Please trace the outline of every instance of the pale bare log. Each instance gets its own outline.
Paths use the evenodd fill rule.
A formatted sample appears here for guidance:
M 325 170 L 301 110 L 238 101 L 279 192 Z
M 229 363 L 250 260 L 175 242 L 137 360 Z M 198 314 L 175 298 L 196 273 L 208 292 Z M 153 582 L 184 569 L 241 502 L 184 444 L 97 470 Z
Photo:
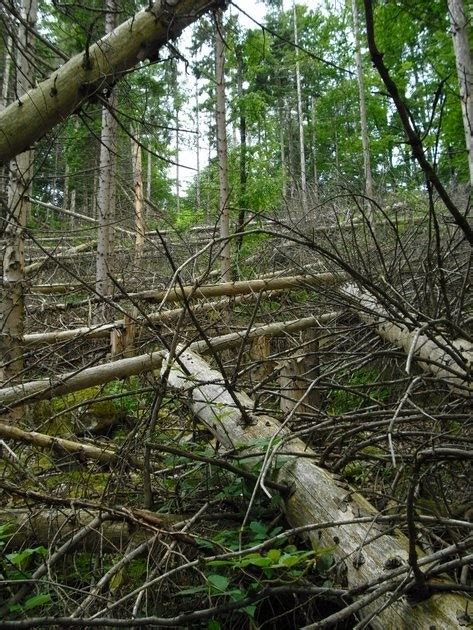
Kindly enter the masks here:
M 148 59 L 155 59 L 160 47 L 180 34 L 185 27 L 193 22 L 203 13 L 217 4 L 211 0 L 177 0 L 172 3 L 158 0 L 119 26 L 111 33 L 89 47 L 86 53 L 82 52 L 64 64 L 47 79 L 0 112 L 0 163 L 5 164 L 16 155 L 26 150 L 57 124 L 79 109 L 90 97 L 95 96 L 115 82 L 129 69 Z
M 244 393 L 235 394 L 251 421 L 248 425 L 240 410 L 235 405 L 234 398 L 225 387 L 222 376 L 193 351 L 179 352 L 179 364 L 175 359 L 171 365 L 168 384 L 181 390 L 186 390 L 191 398 L 192 411 L 227 449 L 247 447 L 254 450 L 254 443 L 267 439 L 275 460 L 280 455 L 287 460 L 284 452 L 299 453 L 299 457 L 292 457 L 278 468 L 276 481 L 292 486 L 293 492 L 285 501 L 285 510 L 289 522 L 293 527 L 328 522 L 336 525 L 308 534 L 315 549 L 323 547 L 335 548 L 334 555 L 350 588 L 361 586 L 384 575 L 389 561 L 395 559 L 408 570 L 408 540 L 402 533 L 395 531 L 386 534 L 376 522 L 377 512 L 371 504 L 353 489 L 332 474 L 316 465 L 308 456 L 315 457 L 315 453 L 300 440 L 294 438 L 272 417 L 254 414 L 254 402 Z M 442 628 L 460 628 L 459 616 L 468 604 L 466 598 L 458 595 L 446 594 L 432 597 L 418 606 L 411 606 L 404 596 L 376 614 L 370 625 L 374 630 L 423 629 L 431 627 Z M 385 595 L 363 609 L 362 614 L 370 614 L 389 600 Z M 368 524 L 347 525 L 346 522 L 361 516 L 368 516 L 373 518 Z M 276 447 L 277 437 L 286 439 Z
M 46 399 L 98 385 L 104 384 L 110 381 L 156 370 L 161 367 L 163 355 L 161 351 L 119 360 L 85 369 L 80 372 L 71 372 L 0 389 L 0 406 L 7 409 L 23 404 L 27 400 L 31 402 Z M 256 327 L 247 334 L 243 331 L 217 337 L 211 340 L 211 349 L 223 349 L 233 347 L 241 343 L 245 339 L 249 340 L 258 336 L 274 336 L 285 333 L 297 331 L 319 326 L 337 317 L 339 313 L 331 313 L 285 322 L 277 322 L 262 326 Z M 190 345 L 193 350 L 200 352 L 210 351 L 206 341 L 198 341 Z
M 66 453 L 76 455 L 80 458 L 96 460 L 102 463 L 112 463 L 118 461 L 120 454 L 113 450 L 100 448 L 92 445 L 73 441 L 32 431 L 24 431 L 17 427 L 7 424 L 0 423 L 0 435 L 2 438 L 29 444 L 41 448 L 45 448 L 53 450 L 57 453 L 62 454 Z
M 97 225 L 99 220 L 80 213 L 60 207 L 50 203 L 43 202 L 37 199 L 31 199 L 32 204 L 43 207 L 47 209 L 53 210 L 65 215 L 80 219 L 80 220 Z M 117 225 L 113 225 L 113 229 L 129 236 L 134 237 L 134 233 L 131 231 Z
M 279 290 L 287 290 L 318 287 L 336 286 L 346 281 L 348 275 L 341 273 L 326 273 L 285 277 L 264 278 L 246 281 L 226 282 L 218 284 L 195 286 L 196 285 L 176 286 L 166 290 L 150 290 L 130 293 L 113 297 L 114 300 L 130 298 L 134 300 L 157 302 L 162 304 L 183 301 L 184 298 L 197 299 L 212 297 L 247 295 L 263 292 Z M 70 308 L 69 304 L 62 303 L 51 305 L 50 310 L 66 310 Z M 99 301 L 95 297 L 92 301 Z M 85 300 L 84 305 L 90 302 Z
M 63 507 L 59 509 L 52 508 L 32 511 L 25 508 L 4 508 L 0 510 L 0 522 L 11 526 L 12 535 L 6 539 L 5 549 L 7 553 L 25 546 L 42 545 L 49 548 L 53 539 L 57 543 L 66 540 L 79 529 L 89 524 L 98 514 L 98 510 L 88 509 L 74 509 Z M 118 509 L 116 514 L 110 514 L 111 520 L 104 520 L 99 527 L 91 531 L 72 552 L 82 551 L 92 553 L 112 553 L 123 552 L 130 544 L 137 546 L 155 535 L 154 528 L 166 529 L 171 528 L 175 522 L 183 519 L 179 516 L 159 515 L 138 510 L 134 518 L 132 511 L 121 516 Z M 148 527 L 137 528 L 136 524 L 145 515 L 149 517 Z M 60 539 L 55 539 L 59 532 Z
M 408 366 L 412 358 L 425 371 L 447 383 L 456 393 L 469 397 L 473 395 L 472 369 L 473 365 L 473 343 L 463 339 L 448 340 L 437 335 L 433 338 L 426 335 L 423 328 L 415 328 L 411 330 L 403 323 L 392 321 L 385 310 L 369 292 L 360 290 L 354 285 L 345 286 L 343 290 L 351 300 L 355 299 L 361 308 L 356 311 L 359 317 L 365 322 L 373 325 L 375 330 L 382 338 L 398 347 L 402 348 L 408 355 Z M 452 355 L 445 350 L 445 346 L 450 346 Z M 459 356 L 457 361 L 453 355 Z
M 44 266 L 49 262 L 53 263 L 57 260 L 73 257 L 75 254 L 93 249 L 98 241 L 93 240 L 68 249 L 64 251 L 56 253 L 54 252 L 39 259 L 25 266 L 24 272 L 27 274 L 42 268 Z

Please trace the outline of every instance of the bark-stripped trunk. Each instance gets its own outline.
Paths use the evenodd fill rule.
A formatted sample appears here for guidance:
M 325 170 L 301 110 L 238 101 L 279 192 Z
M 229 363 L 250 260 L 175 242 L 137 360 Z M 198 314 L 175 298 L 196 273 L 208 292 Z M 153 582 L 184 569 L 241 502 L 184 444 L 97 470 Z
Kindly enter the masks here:
M 153 371 L 159 369 L 162 363 L 163 353 L 159 351 L 84 369 L 80 372 L 72 372 L 0 389 L 0 408 L 8 409 L 24 404 L 25 400 L 34 401 L 42 400 L 102 384 L 118 379 Z M 261 336 L 274 336 L 319 327 L 337 317 L 338 313 L 329 313 L 316 317 L 312 317 L 286 322 L 278 322 L 254 328 L 247 335 L 246 331 L 224 335 L 211 340 L 211 349 L 218 351 L 238 346 L 242 343 Z M 191 349 L 197 352 L 204 353 L 210 350 L 205 342 L 196 342 L 191 345 Z
M 473 343 L 463 339 L 448 340 L 439 336 L 435 338 L 430 338 L 419 328 L 411 330 L 405 325 L 401 323 L 390 321 L 388 314 L 372 294 L 366 291 L 362 291 L 352 284 L 343 288 L 345 293 L 358 304 L 357 313 L 362 320 L 373 325 L 377 333 L 384 339 L 403 349 L 410 357 L 416 361 L 421 369 L 433 375 L 446 383 L 457 393 L 467 397 L 473 397 L 472 369 L 473 365 Z M 450 346 L 452 354 L 448 353 L 442 346 Z
M 223 14 L 221 9 L 216 9 L 215 14 L 215 61 L 216 83 L 216 117 L 219 182 L 220 189 L 219 198 L 220 236 L 225 240 L 221 246 L 220 260 L 221 270 L 221 277 L 224 282 L 229 282 L 232 276 L 231 269 L 230 234 L 229 193 L 229 174 L 227 140 L 226 123 L 225 84 L 225 59 L 223 35 Z
M 135 131 L 131 139 L 132 159 L 132 164 L 134 191 L 135 232 L 135 265 L 139 265 L 144 249 L 145 230 L 143 210 L 143 189 L 142 166 L 142 153 L 140 144 L 135 139 L 137 132 Z
M 73 211 L 72 208 L 68 210 L 55 205 L 43 202 L 38 199 L 33 199 L 32 197 L 31 201 L 33 205 L 37 205 L 43 207 L 47 209 L 53 210 L 66 215 L 77 218 L 86 222 L 91 223 L 97 225 L 98 221 L 96 219 L 84 214 Z M 134 237 L 134 232 L 125 228 L 118 226 L 114 226 L 114 230 L 119 232 Z
M 51 547 L 52 532 L 61 532 L 61 541 L 73 536 L 77 529 L 88 525 L 98 515 L 98 509 L 91 506 L 86 509 L 68 508 L 64 507 L 44 509 L 8 508 L 0 509 L 1 523 L 10 523 L 13 533 L 6 538 L 4 552 L 9 553 L 15 550 L 40 545 Z M 145 527 L 139 529 L 135 527 L 139 518 L 151 527 L 172 528 L 172 524 L 182 520 L 182 516 L 170 515 L 160 515 L 142 510 L 131 511 L 127 516 L 125 509 L 112 509 L 109 516 L 98 528 L 93 528 L 88 535 L 78 545 L 71 548 L 70 552 L 103 553 L 125 553 L 130 543 L 135 547 L 153 537 L 156 534 Z M 37 498 L 38 503 L 42 503 L 41 496 L 32 492 L 27 501 L 33 501 Z M 54 504 L 54 498 L 50 501 Z
M 100 295 L 109 296 L 112 292 L 112 283 L 110 277 L 112 266 L 113 242 L 113 224 L 115 216 L 116 186 L 117 123 L 114 116 L 113 111 L 116 105 L 116 94 L 113 90 L 108 100 L 108 105 L 103 107 L 99 175 L 99 186 L 97 200 L 98 226 L 96 273 L 96 290 Z M 106 0 L 105 32 L 107 36 L 115 29 L 118 4 L 116 0 Z
M 283 440 L 291 436 L 274 418 L 254 414 L 254 401 L 243 393 L 231 394 L 225 387 L 222 375 L 212 368 L 195 352 L 185 351 L 179 354 L 179 362 L 173 360 L 168 380 L 170 385 L 180 390 L 187 390 L 193 412 L 226 449 L 245 448 L 254 451 L 254 444 L 269 439 L 267 453 L 273 454 L 272 461 L 277 463 L 279 454 L 282 458 L 277 467 L 277 482 L 290 486 L 291 493 L 284 503 L 287 518 L 292 527 L 334 522 L 334 526 L 307 533 L 314 549 L 329 547 L 340 564 L 340 572 L 349 587 L 360 587 L 373 580 L 389 574 L 389 561 L 397 561 L 396 565 L 405 572 L 374 602 L 368 603 L 361 611 L 362 617 L 377 612 L 369 626 L 375 630 L 397 630 L 401 628 L 424 630 L 431 627 L 442 628 L 460 628 L 461 622 L 457 615 L 467 607 L 467 598 L 458 595 L 448 594 L 433 597 L 416 606 L 411 606 L 403 596 L 389 604 L 391 592 L 408 576 L 408 540 L 398 531 L 385 531 L 376 519 L 380 516 L 372 505 L 352 488 L 326 470 L 319 467 L 306 457 L 316 454 L 299 439 Z M 247 426 L 240 410 L 235 403 L 235 395 L 251 421 Z M 366 522 L 347 525 L 346 521 L 355 520 L 366 516 Z M 299 453 L 297 457 L 288 457 L 284 452 Z M 264 478 L 260 485 L 264 490 Z M 315 624 L 306 628 L 319 627 Z
M 462 0 L 448 0 L 448 5 L 451 23 L 453 43 L 455 53 L 457 73 L 460 86 L 460 91 L 463 121 L 468 158 L 470 183 L 473 188 L 473 66 L 470 46 L 469 41 L 469 25 L 471 22 L 471 14 L 468 16 Z
M 307 180 L 306 175 L 305 150 L 304 127 L 304 123 L 302 103 L 302 93 L 300 69 L 298 46 L 298 37 L 297 16 L 295 0 L 293 0 L 293 15 L 294 41 L 296 48 L 296 77 L 297 99 L 297 105 L 299 128 L 300 165 L 302 204 L 304 218 L 308 218 Z
M 24 232 L 30 208 L 29 198 L 33 173 L 33 151 L 29 150 L 19 155 L 10 165 L 10 177 L 8 195 L 8 212 L 4 234 L 5 244 L 3 255 L 3 274 L 0 303 L 0 381 L 13 377 L 21 371 L 23 363 L 22 341 L 24 324 Z M 34 66 L 32 62 L 35 46 L 35 39 L 27 26 L 19 24 L 17 52 L 17 92 L 19 96 L 25 94 L 34 82 Z M 37 14 L 37 0 L 24 0 L 21 11 L 23 17 L 31 28 L 35 26 Z
M 361 134 L 363 154 L 365 193 L 369 200 L 373 198 L 374 191 L 371 166 L 370 151 L 365 94 L 365 89 L 363 65 L 361 51 L 359 23 L 357 0 L 352 0 L 352 11 L 355 42 L 357 77 L 359 92 L 359 104 L 360 116 Z

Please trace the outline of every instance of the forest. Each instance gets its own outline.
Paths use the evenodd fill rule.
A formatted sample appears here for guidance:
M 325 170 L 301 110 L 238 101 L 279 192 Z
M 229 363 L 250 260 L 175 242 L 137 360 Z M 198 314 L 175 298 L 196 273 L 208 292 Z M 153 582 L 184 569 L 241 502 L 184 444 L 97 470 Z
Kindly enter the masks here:
M 473 407 L 472 208 L 473 196 L 473 5 L 465 0 L 0 0 L 0 628 L 15 630 L 45 628 L 118 628 L 447 630 L 473 626 Z

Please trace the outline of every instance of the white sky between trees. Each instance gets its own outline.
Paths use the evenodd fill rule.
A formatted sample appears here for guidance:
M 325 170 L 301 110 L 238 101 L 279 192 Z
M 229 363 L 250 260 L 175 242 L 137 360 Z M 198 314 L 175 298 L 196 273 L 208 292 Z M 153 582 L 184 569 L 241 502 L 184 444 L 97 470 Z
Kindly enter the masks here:
M 192 181 L 196 173 L 197 158 L 195 144 L 195 135 L 183 133 L 180 136 L 180 146 L 179 157 L 180 171 L 179 175 L 181 194 L 185 193 L 186 189 Z M 180 80 L 180 87 L 185 89 L 188 94 L 187 105 L 180 114 L 181 119 L 179 126 L 184 129 L 195 129 L 195 115 L 193 110 L 195 103 L 195 91 L 194 79 L 190 72 L 186 76 L 183 62 L 179 62 Z M 209 150 L 207 138 L 208 114 L 203 112 L 200 118 L 201 129 L 200 138 L 200 166 L 202 170 L 209 164 Z M 235 0 L 237 5 L 250 14 L 256 22 L 264 23 L 267 7 L 261 2 L 255 2 L 255 0 Z M 192 62 L 189 48 L 192 36 L 192 27 L 189 27 L 180 39 L 178 48 L 182 51 L 188 60 Z M 238 13 L 240 22 L 243 27 L 249 29 L 257 28 L 257 24 L 238 11 L 235 7 L 230 6 L 229 10 L 233 13 Z M 303 4 L 312 10 L 326 6 L 325 0 L 296 0 L 296 4 Z M 292 7 L 292 0 L 284 0 L 284 10 L 289 11 Z M 169 172 L 170 179 L 176 179 L 176 167 L 170 167 Z M 233 132 L 230 125 L 227 130 L 230 145 L 231 145 Z M 211 156 L 213 159 L 215 151 L 213 151 Z

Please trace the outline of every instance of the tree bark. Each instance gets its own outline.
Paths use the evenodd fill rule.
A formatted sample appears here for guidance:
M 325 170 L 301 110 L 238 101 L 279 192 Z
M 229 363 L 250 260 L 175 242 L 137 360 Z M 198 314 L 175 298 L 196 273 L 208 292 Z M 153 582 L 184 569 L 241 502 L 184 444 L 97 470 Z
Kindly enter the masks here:
M 402 323 L 391 321 L 385 310 L 368 291 L 362 291 L 353 285 L 347 285 L 343 290 L 350 298 L 355 300 L 357 305 L 356 312 L 363 321 L 369 324 L 373 324 L 376 331 L 383 339 L 401 348 L 411 357 L 415 359 L 421 369 L 443 381 L 457 393 L 463 396 L 469 397 L 473 396 L 472 368 L 473 364 L 473 343 L 463 339 L 447 340 L 438 336 L 434 339 L 426 335 L 421 327 L 411 330 Z M 442 346 L 450 346 L 454 357 L 446 351 Z
M 195 178 L 196 186 L 196 204 L 197 212 L 200 212 L 201 206 L 201 183 L 200 179 L 201 175 L 200 158 L 200 135 L 201 131 L 200 120 L 200 112 L 199 93 L 198 78 L 196 75 L 195 84 L 195 110 L 196 116 L 195 120 L 196 126 L 196 180 Z
M 314 188 L 314 195 L 316 203 L 318 203 L 319 199 L 318 170 L 317 169 L 317 129 L 316 106 L 316 97 L 312 97 L 311 101 L 312 143 L 313 174 Z
M 473 66 L 469 38 L 469 25 L 472 19 L 468 15 L 462 0 L 448 0 L 448 6 L 450 17 L 454 50 L 455 54 L 458 79 L 460 86 L 460 92 L 462 113 L 469 167 L 470 186 L 473 187 Z
M 5 410 L 30 402 L 48 399 L 97 385 L 101 385 L 111 381 L 156 370 L 161 367 L 163 355 L 162 351 L 158 351 L 84 369 L 79 372 L 75 371 L 0 389 L 0 412 L 3 406 Z M 221 336 L 211 340 L 211 348 L 215 350 L 221 350 L 237 346 L 244 341 L 260 336 L 274 336 L 290 332 L 295 332 L 324 324 L 336 317 L 338 313 L 331 313 L 322 315 L 285 322 L 278 322 L 254 328 L 248 333 L 244 331 Z M 201 353 L 210 351 L 205 341 L 200 341 L 190 345 L 191 349 Z
M 0 423 L 0 437 L 11 440 L 29 444 L 41 448 L 47 448 L 55 451 L 60 454 L 70 454 L 77 455 L 79 459 L 83 458 L 95 460 L 104 463 L 112 463 L 120 460 L 121 455 L 118 451 L 101 448 L 87 444 L 61 438 L 55 437 L 32 431 L 25 431 L 7 424 Z M 136 467 L 140 468 L 141 464 Z
M 243 62 L 242 57 L 243 53 L 241 45 L 237 50 L 237 91 L 240 111 L 239 116 L 240 155 L 240 182 L 239 209 L 237 225 L 237 232 L 241 234 L 237 238 L 236 247 L 238 253 L 243 244 L 246 207 L 247 179 L 248 181 L 247 166 L 247 126 L 246 115 L 243 102 Z
M 299 128 L 300 165 L 302 202 L 302 206 L 304 217 L 307 220 L 308 206 L 306 169 L 305 156 L 304 122 L 302 104 L 302 93 L 300 67 L 298 45 L 298 37 L 297 16 L 295 0 L 293 0 L 293 19 L 294 37 L 296 60 L 296 78 L 297 100 L 297 105 Z
M 282 456 L 277 471 L 276 481 L 292 487 L 292 493 L 284 502 L 285 512 L 291 526 L 296 527 L 312 524 L 334 523 L 331 526 L 307 533 L 315 550 L 327 547 L 331 549 L 349 587 L 362 587 L 367 583 L 389 575 L 387 563 L 395 558 L 406 571 L 398 583 L 408 574 L 408 539 L 396 530 L 387 532 L 376 521 L 379 515 L 373 506 L 352 488 L 326 470 L 319 467 L 306 456 L 315 457 L 315 453 L 300 440 L 291 437 L 272 417 L 254 414 L 254 402 L 245 393 L 236 393 L 240 403 L 252 421 L 246 426 L 240 409 L 236 408 L 234 398 L 225 387 L 222 375 L 212 368 L 195 352 L 185 351 L 179 354 L 179 363 L 172 361 L 168 381 L 171 386 L 189 393 L 192 411 L 226 449 L 245 448 L 254 451 L 254 444 L 263 440 L 270 440 L 266 451 L 274 454 L 273 461 Z M 458 613 L 466 610 L 467 598 L 455 594 L 436 595 L 416 606 L 411 606 L 404 596 L 381 609 L 381 604 L 389 604 L 389 595 L 383 594 L 375 601 L 366 605 L 360 613 L 364 616 L 378 611 L 369 624 L 375 630 L 397 630 L 401 628 L 424 630 L 429 627 L 444 628 L 461 628 Z M 345 524 L 361 517 L 367 517 L 367 523 Z M 288 461 L 285 452 L 300 453 Z M 275 442 L 277 438 L 284 438 L 282 443 Z
M 145 231 L 143 207 L 143 189 L 142 166 L 142 153 L 140 143 L 132 136 L 131 141 L 134 196 L 135 228 L 135 266 L 139 266 L 143 253 L 145 236 Z M 136 137 L 137 131 L 134 132 Z
M 30 209 L 29 195 L 33 174 L 33 152 L 29 150 L 20 154 L 10 165 L 10 177 L 8 195 L 8 205 L 9 211 L 5 229 L 5 246 L 3 252 L 3 277 L 0 300 L 0 381 L 12 378 L 21 371 L 23 363 L 23 353 L 21 341 L 24 327 L 24 231 Z M 21 12 L 25 22 L 19 25 L 17 52 L 17 92 L 20 97 L 28 91 L 34 80 L 34 66 L 31 58 L 34 53 L 35 40 L 30 30 L 25 24 L 34 29 L 37 15 L 37 0 L 23 0 Z
M 8 36 L 5 47 L 4 70 L 3 68 L 2 85 L 0 107 L 0 111 L 6 108 L 8 103 L 8 99 L 10 82 L 10 76 L 12 53 L 12 40 L 11 36 Z
M 261 291 L 288 290 L 296 288 L 337 285 L 347 280 L 346 274 L 340 273 L 330 273 L 325 273 L 297 276 L 266 278 L 246 281 L 228 282 L 219 284 L 205 285 L 198 287 L 191 285 L 164 290 L 151 290 L 139 292 L 133 292 L 113 296 L 114 302 L 129 298 L 153 302 L 165 303 L 182 301 L 184 297 L 196 299 L 211 297 L 246 295 Z M 64 303 L 51 305 L 47 310 L 54 311 L 68 310 L 72 305 Z M 90 303 L 94 304 L 100 301 L 100 298 L 91 298 L 83 302 L 78 302 L 73 306 L 82 306 Z
M 31 199 L 32 204 L 47 208 L 69 216 L 74 217 L 87 222 L 97 225 L 98 221 L 97 219 L 81 213 L 76 212 L 71 209 L 67 210 L 64 208 L 59 207 L 52 204 L 43 202 L 37 199 Z M 133 237 L 136 235 L 131 231 L 116 225 L 112 227 L 115 230 Z
M 216 85 L 216 117 L 218 162 L 220 191 L 219 198 L 220 238 L 225 239 L 221 245 L 220 261 L 221 265 L 221 279 L 225 282 L 230 282 L 232 278 L 231 265 L 230 237 L 229 190 L 229 174 L 226 123 L 225 80 L 225 57 L 223 35 L 223 12 L 219 7 L 215 12 L 215 63 Z
M 175 0 L 172 4 L 158 0 L 148 8 L 141 11 L 92 46 L 85 53 L 80 53 L 64 64 L 47 79 L 28 92 L 20 102 L 16 101 L 0 113 L 0 163 L 5 163 L 18 154 L 26 150 L 56 125 L 82 106 L 90 98 L 102 92 L 117 81 L 126 71 L 147 59 L 155 59 L 159 48 L 179 35 L 186 26 L 197 20 L 200 15 L 215 6 L 216 0 Z
M 10 524 L 13 531 L 10 537 L 6 538 L 4 552 L 9 553 L 18 549 L 40 545 L 50 548 L 52 537 L 60 531 L 60 540 L 64 541 L 75 533 L 79 529 L 87 525 L 98 515 L 99 511 L 91 509 L 74 509 L 62 507 L 58 509 L 29 510 L 25 508 L 6 508 L 0 509 L 0 517 L 2 524 Z M 139 509 L 134 515 L 131 510 L 129 516 L 124 513 L 121 517 L 117 509 L 118 514 L 110 513 L 110 520 L 105 520 L 99 528 L 93 530 L 83 539 L 79 545 L 72 548 L 70 552 L 103 553 L 124 553 L 129 545 L 137 546 L 155 535 L 155 528 L 166 529 L 171 529 L 174 523 L 183 519 L 179 516 L 159 515 Z M 143 528 L 137 529 L 137 523 L 144 520 Z M 146 528 L 146 524 L 153 528 L 150 532 Z M 147 524 L 145 518 L 149 519 Z
M 99 295 L 108 296 L 112 293 L 112 284 L 110 276 L 112 269 L 113 243 L 113 224 L 115 216 L 116 186 L 117 129 L 117 122 L 113 113 L 117 103 L 116 93 L 113 87 L 107 103 L 102 109 L 102 123 L 99 174 L 99 185 L 97 197 L 98 226 L 97 241 L 96 278 L 96 290 Z M 118 4 L 116 0 L 106 0 L 105 5 L 106 12 L 105 17 L 105 35 L 109 35 L 115 30 Z
M 373 199 L 374 189 L 372 175 L 368 126 L 365 93 L 364 71 L 361 50 L 359 22 L 358 9 L 357 0 L 352 0 L 352 10 L 355 44 L 358 90 L 359 88 L 359 104 L 361 133 L 363 156 L 364 172 L 365 194 L 369 199 Z
M 48 263 L 54 263 L 58 260 L 72 257 L 77 254 L 95 248 L 98 241 L 94 240 L 79 245 L 58 253 L 53 252 L 49 255 L 47 255 L 25 266 L 24 273 L 27 274 L 40 269 Z

